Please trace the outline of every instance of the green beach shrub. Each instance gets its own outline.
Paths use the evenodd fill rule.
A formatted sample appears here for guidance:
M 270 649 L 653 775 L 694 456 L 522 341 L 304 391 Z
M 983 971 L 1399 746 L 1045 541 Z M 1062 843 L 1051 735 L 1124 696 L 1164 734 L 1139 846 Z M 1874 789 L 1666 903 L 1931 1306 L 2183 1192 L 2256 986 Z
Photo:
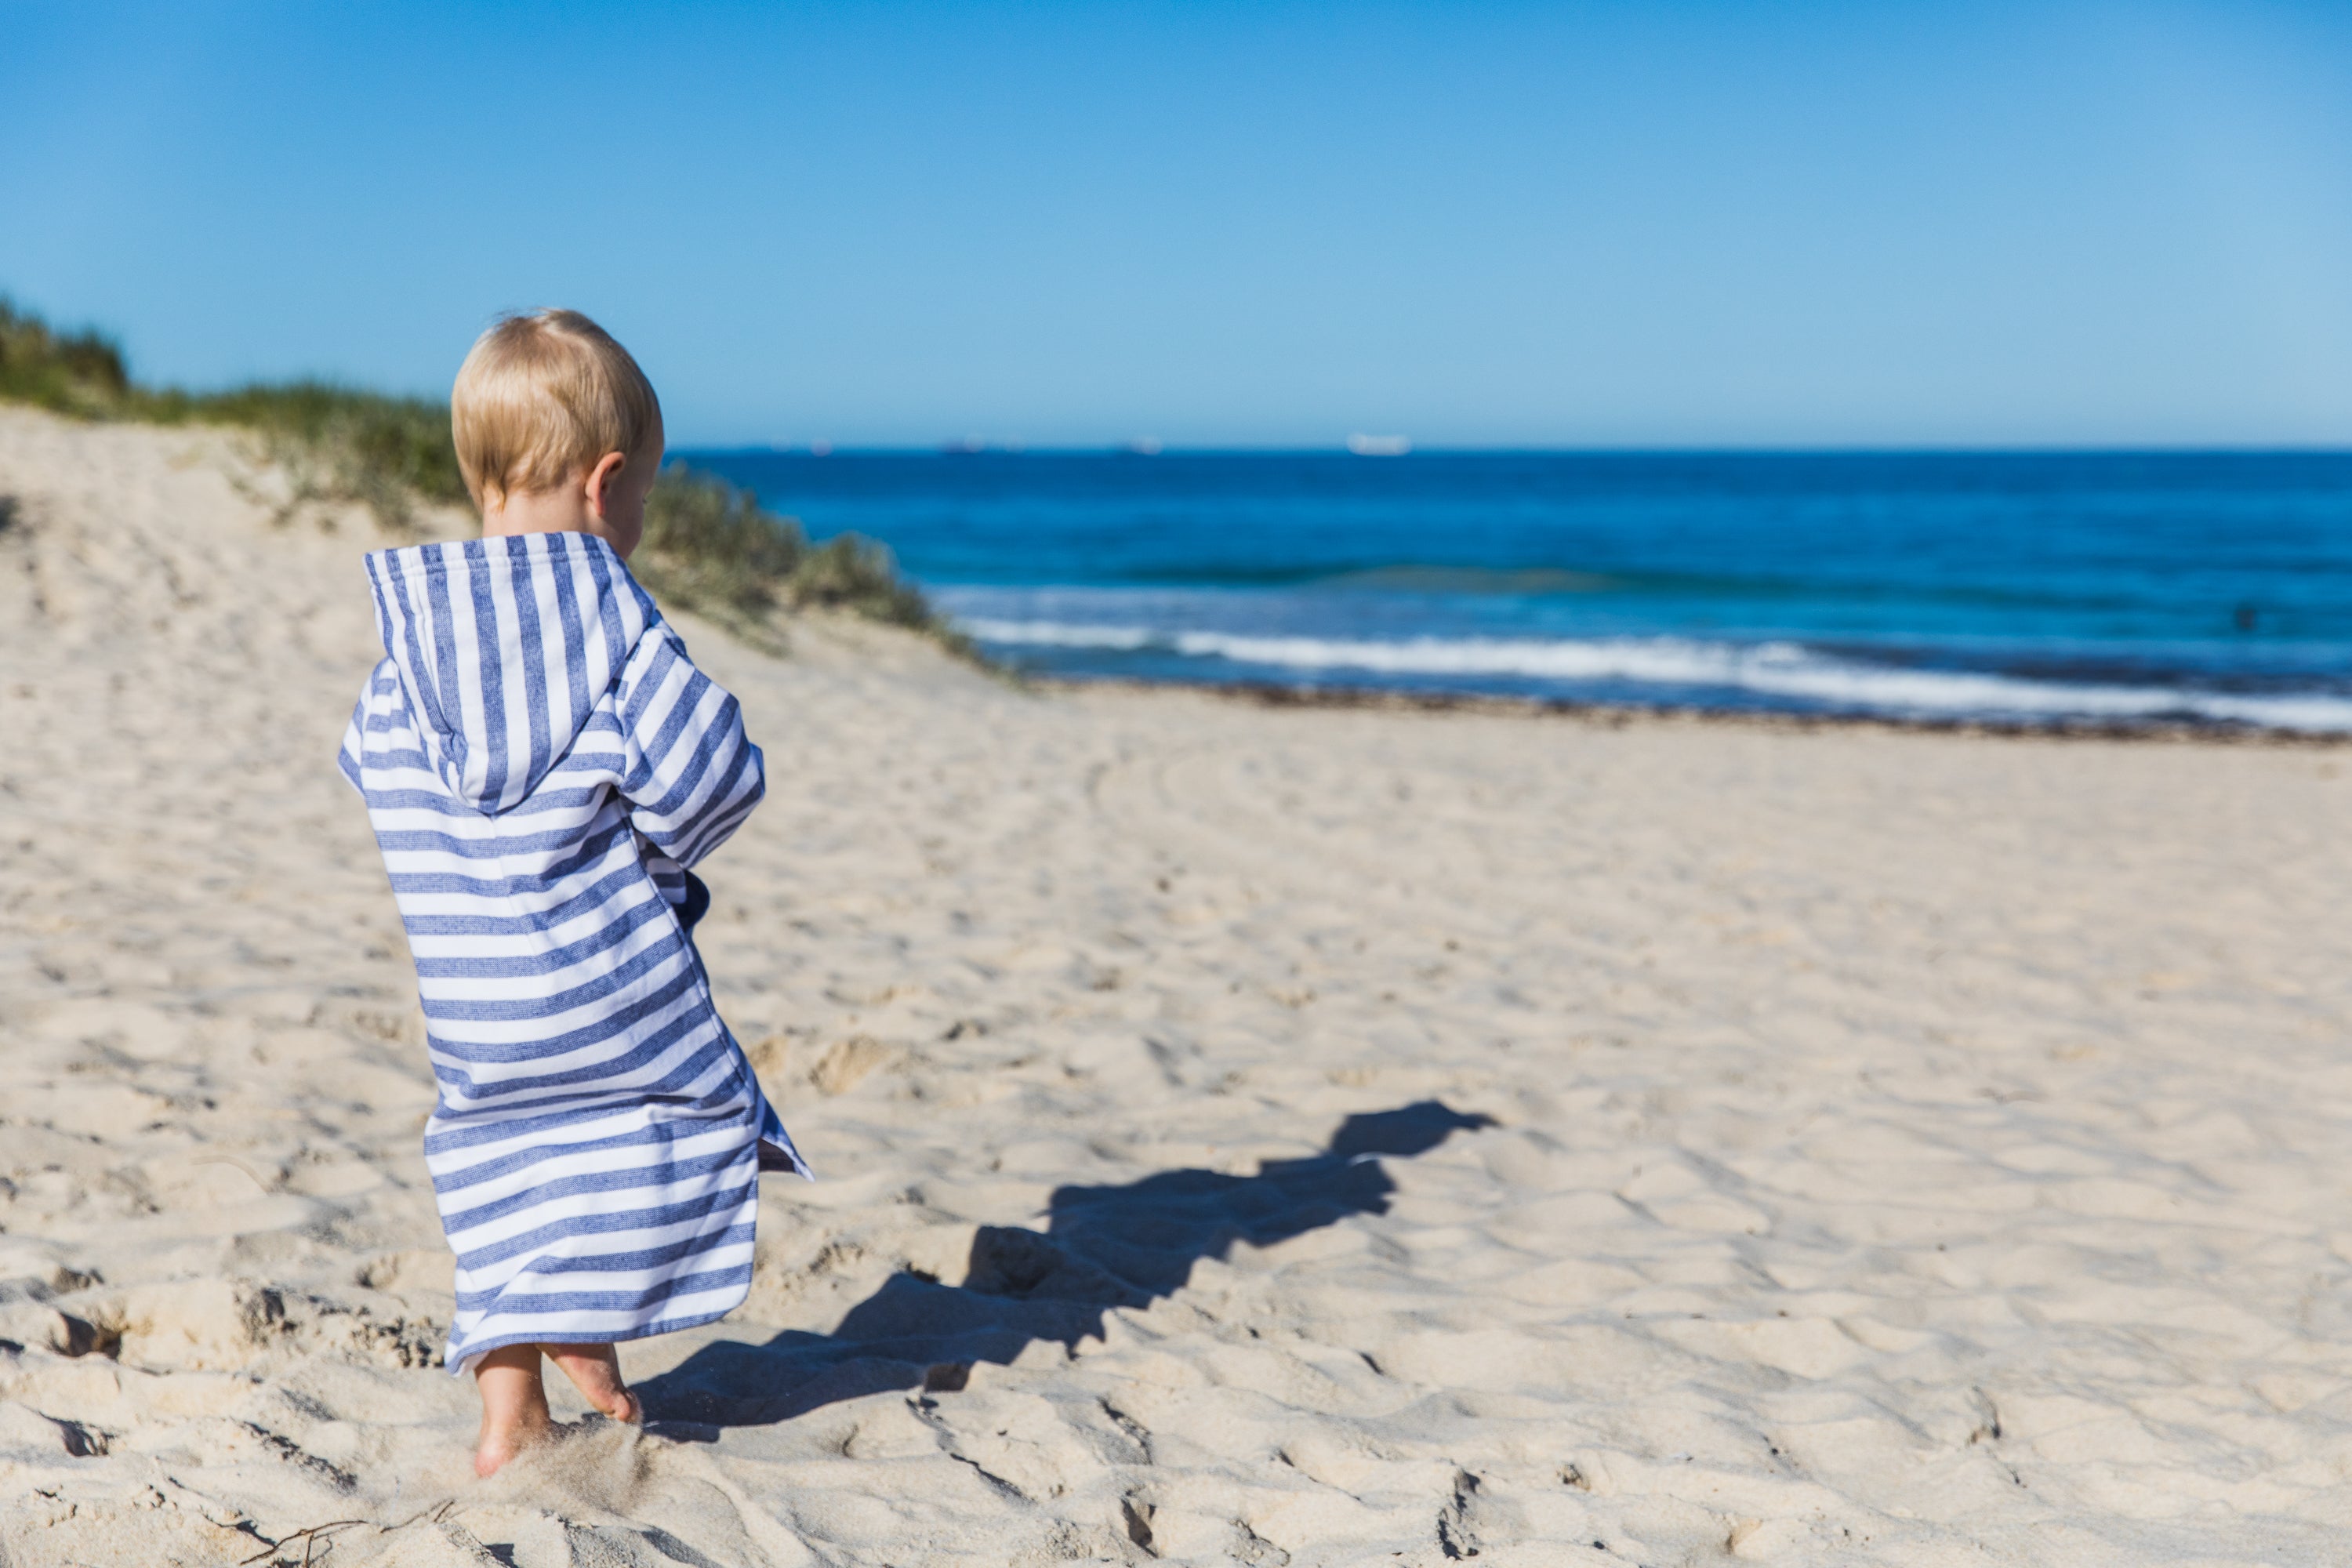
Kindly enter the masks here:
M 665 468 L 647 500 L 644 538 L 632 558 L 633 572 L 656 593 L 672 605 L 718 617 L 757 619 L 778 605 L 783 588 L 809 550 L 798 523 L 762 510 L 749 492 L 677 462 Z
M 843 533 L 811 551 L 794 574 L 789 587 L 795 605 L 816 605 L 847 610 L 873 620 L 916 629 L 935 629 L 935 616 L 921 592 L 898 574 L 894 557 L 884 544 L 855 533 Z
M 464 506 L 469 500 L 452 445 L 447 405 L 425 398 L 394 397 L 310 380 L 286 384 L 254 384 L 219 393 L 193 395 L 173 391 L 141 395 L 148 404 L 127 416 L 163 423 L 197 423 L 239 427 L 255 433 L 293 481 L 296 503 L 360 501 L 387 525 L 404 528 L 412 520 L 415 501 Z
M 253 432 L 291 479 L 294 490 L 284 513 L 308 503 L 361 502 L 389 526 L 406 526 L 417 501 L 462 504 L 467 498 L 449 436 L 447 405 L 425 399 L 395 397 L 314 381 L 250 384 L 213 394 L 142 387 L 132 380 L 120 345 L 95 330 L 64 333 L 0 297 L 0 399 L 29 404 L 74 417 L 227 426 Z
M 888 550 L 877 542 L 848 533 L 813 546 L 796 521 L 764 510 L 751 492 L 681 462 L 665 468 L 647 500 L 645 535 L 631 567 L 655 594 L 673 605 L 718 619 L 741 635 L 762 636 L 767 616 L 778 608 L 830 608 L 928 634 L 961 654 L 971 651 L 916 587 L 900 574 Z
M 130 395 L 131 384 L 121 351 L 111 340 L 91 330 L 70 333 L 56 331 L 47 322 L 0 296 L 0 397 L 84 417 L 103 416 Z
M 98 331 L 62 332 L 0 296 L 0 401 L 24 402 L 78 418 L 221 426 L 250 432 L 290 479 L 291 495 L 278 509 L 281 521 L 306 505 L 359 502 L 391 528 L 410 526 L 417 503 L 462 504 L 469 499 L 455 456 L 446 402 L 386 395 L 313 380 L 247 385 L 211 394 L 142 387 L 132 379 L 120 345 Z M 754 642 L 779 647 L 768 620 L 779 609 L 829 608 L 925 633 L 962 656 L 976 657 L 877 542 L 851 533 L 813 546 L 797 522 L 761 509 L 751 493 L 714 476 L 676 462 L 665 468 L 648 500 L 646 536 L 631 564 L 642 580 L 664 601 L 719 621 Z

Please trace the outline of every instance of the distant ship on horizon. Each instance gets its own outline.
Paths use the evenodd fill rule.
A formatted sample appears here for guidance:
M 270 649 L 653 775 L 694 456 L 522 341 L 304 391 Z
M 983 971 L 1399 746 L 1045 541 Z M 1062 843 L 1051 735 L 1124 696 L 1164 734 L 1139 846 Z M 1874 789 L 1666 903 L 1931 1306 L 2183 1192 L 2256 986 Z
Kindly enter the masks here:
M 1360 457 L 1399 457 L 1408 454 L 1412 448 L 1410 438 L 1402 435 L 1375 435 L 1353 433 L 1346 438 L 1349 452 Z

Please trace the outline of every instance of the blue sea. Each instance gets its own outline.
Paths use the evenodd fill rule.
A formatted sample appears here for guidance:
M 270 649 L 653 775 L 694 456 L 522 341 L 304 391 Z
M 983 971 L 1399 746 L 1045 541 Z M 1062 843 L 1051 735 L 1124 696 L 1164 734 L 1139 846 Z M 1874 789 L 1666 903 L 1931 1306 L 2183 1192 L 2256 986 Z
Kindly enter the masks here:
M 2044 725 L 2201 725 L 2324 732 L 2352 731 L 2352 453 L 1612 454 L 810 453 L 739 451 L 686 454 L 824 537 L 850 530 L 880 540 L 988 653 L 1014 667 L 1061 678 L 1497 695 L 1600 704 Z

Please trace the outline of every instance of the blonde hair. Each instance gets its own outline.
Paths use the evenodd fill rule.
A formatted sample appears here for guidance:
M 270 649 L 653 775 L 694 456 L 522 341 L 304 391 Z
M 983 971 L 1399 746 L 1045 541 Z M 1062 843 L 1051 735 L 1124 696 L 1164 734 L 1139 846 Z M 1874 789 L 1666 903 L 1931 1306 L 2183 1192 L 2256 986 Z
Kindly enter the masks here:
M 452 434 L 462 474 L 478 505 L 559 488 L 593 467 L 607 453 L 619 452 L 631 463 L 642 457 L 661 419 L 654 387 L 627 352 L 587 316 L 570 310 L 549 309 L 505 315 L 478 339 L 457 374 L 451 397 Z

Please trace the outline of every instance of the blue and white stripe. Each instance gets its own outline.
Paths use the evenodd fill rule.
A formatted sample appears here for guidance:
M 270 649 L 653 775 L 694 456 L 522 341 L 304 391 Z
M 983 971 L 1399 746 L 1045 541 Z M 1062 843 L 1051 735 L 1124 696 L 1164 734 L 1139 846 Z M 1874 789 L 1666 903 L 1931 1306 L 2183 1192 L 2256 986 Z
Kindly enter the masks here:
M 716 1009 L 682 915 L 695 866 L 739 826 L 763 794 L 762 754 L 744 735 L 737 701 L 703 674 L 611 547 L 591 535 L 561 532 L 411 546 L 366 557 L 386 657 L 373 671 L 346 734 L 340 765 L 365 799 L 415 960 L 439 1100 L 425 1132 L 425 1157 L 457 1266 L 450 1367 L 508 1343 L 615 1342 L 710 1321 L 741 1303 L 750 1284 L 760 1170 L 807 1171 Z

